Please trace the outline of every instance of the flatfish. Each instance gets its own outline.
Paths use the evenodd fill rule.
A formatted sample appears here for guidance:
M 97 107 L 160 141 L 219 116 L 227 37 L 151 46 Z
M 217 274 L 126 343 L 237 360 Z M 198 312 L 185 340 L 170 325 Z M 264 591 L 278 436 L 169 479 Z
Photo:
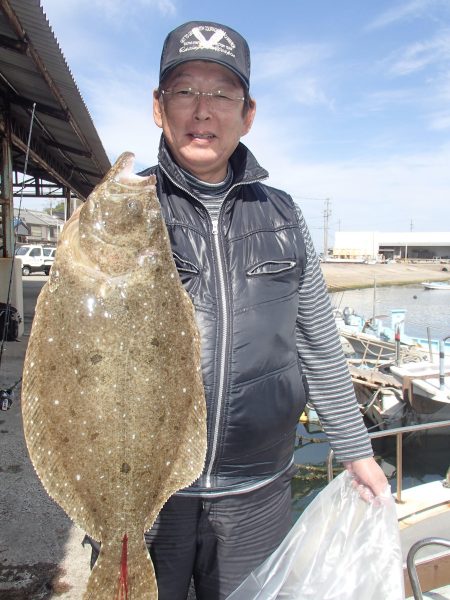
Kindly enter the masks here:
M 124 153 L 64 227 L 49 278 L 38 299 L 23 371 L 22 404 L 25 436 L 31 460 L 47 492 L 83 530 L 102 544 L 99 558 L 89 578 L 84 598 L 95 600 L 156 600 L 158 593 L 153 567 L 142 534 L 150 528 L 164 503 L 174 492 L 192 483 L 202 472 L 206 449 L 206 411 L 200 364 L 200 339 L 190 298 L 182 286 L 172 256 L 169 239 L 156 194 L 154 176 L 142 178 L 132 174 L 134 154 Z

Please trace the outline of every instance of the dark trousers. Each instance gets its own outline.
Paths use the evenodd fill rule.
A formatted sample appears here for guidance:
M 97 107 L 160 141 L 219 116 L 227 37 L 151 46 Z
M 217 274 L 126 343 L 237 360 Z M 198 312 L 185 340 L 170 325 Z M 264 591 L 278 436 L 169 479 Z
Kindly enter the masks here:
M 186 600 L 192 576 L 194 578 L 197 600 L 223 600 L 258 566 L 273 552 L 292 526 L 290 484 L 292 475 L 291 471 L 257 491 L 211 499 L 176 496 L 171 497 L 161 511 L 152 529 L 146 533 L 145 537 L 155 569 L 158 584 L 159 600 Z

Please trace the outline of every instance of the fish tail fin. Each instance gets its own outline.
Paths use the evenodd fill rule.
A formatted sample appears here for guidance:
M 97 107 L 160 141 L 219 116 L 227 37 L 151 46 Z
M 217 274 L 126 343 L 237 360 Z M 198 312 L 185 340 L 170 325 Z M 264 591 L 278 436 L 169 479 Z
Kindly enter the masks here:
M 99 556 L 89 578 L 83 600 L 157 600 L 158 596 L 157 585 L 153 566 L 146 546 L 143 537 L 130 536 L 126 532 L 120 541 L 116 538 L 110 541 L 106 540 L 102 542 Z

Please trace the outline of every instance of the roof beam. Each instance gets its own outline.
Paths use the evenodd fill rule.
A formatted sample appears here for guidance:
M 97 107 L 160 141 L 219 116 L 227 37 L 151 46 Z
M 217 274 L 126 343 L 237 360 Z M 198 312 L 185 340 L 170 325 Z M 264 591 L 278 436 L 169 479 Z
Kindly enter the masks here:
M 6 35 L 0 34 L 0 46 L 5 48 L 19 52 L 22 54 L 26 54 L 28 47 L 28 43 L 25 41 L 16 38 L 12 38 Z
M 74 169 L 58 162 L 45 151 L 45 147 L 36 140 L 32 138 L 30 148 L 28 148 L 26 132 L 22 129 L 18 123 L 12 123 L 11 140 L 12 144 L 18 148 L 25 154 L 29 151 L 30 158 L 34 163 L 42 168 L 52 177 L 58 182 L 72 190 L 77 195 L 84 200 L 86 196 L 86 191 L 82 189 L 85 186 L 79 181 L 71 181 L 74 173 Z M 5 132 L 5 124 L 0 119 L 0 132 Z M 87 186 L 91 187 L 87 182 Z
M 87 151 L 75 148 L 74 147 L 59 143 L 53 140 L 45 138 L 44 140 L 45 144 L 59 149 L 65 151 L 82 156 L 88 158 L 92 158 L 92 153 Z
M 72 171 L 100 179 L 103 177 L 98 173 L 83 169 L 74 165 L 68 164 L 66 162 L 66 167 L 71 169 Z
M 18 94 L 9 94 L 9 101 L 14 104 L 27 108 L 32 109 L 35 103 L 35 110 L 40 113 L 48 115 L 54 118 L 68 122 L 69 120 L 68 114 L 64 111 L 39 102 L 35 102 L 34 100 L 27 98 Z

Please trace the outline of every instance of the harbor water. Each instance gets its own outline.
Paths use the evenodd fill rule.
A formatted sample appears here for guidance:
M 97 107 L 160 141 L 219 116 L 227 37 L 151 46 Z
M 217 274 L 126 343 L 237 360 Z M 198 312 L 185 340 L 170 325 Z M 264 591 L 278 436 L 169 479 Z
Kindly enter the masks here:
M 384 315 L 388 324 L 391 309 L 406 309 L 405 322 L 405 333 L 412 337 L 427 338 L 427 327 L 433 339 L 441 339 L 450 335 L 450 291 L 441 291 L 427 290 L 419 284 L 414 285 L 385 287 L 373 289 L 359 289 L 330 294 L 333 307 L 342 310 L 346 307 L 351 307 L 355 313 L 368 319 L 374 316 Z M 306 507 L 327 484 L 326 460 L 330 447 L 319 424 L 298 424 L 298 442 L 295 458 L 299 471 L 292 484 L 294 518 L 297 518 Z M 444 479 L 450 464 L 450 436 L 434 435 L 420 432 L 403 439 L 403 472 L 402 485 L 404 489 L 423 483 Z M 373 441 L 375 456 L 389 480 L 392 491 L 396 491 L 396 454 L 394 437 Z M 336 472 L 342 469 L 342 465 L 336 464 Z
M 418 284 L 413 285 L 380 287 L 351 290 L 330 294 L 332 306 L 342 311 L 346 307 L 350 307 L 359 315 L 367 319 L 384 315 L 389 322 L 391 309 L 402 309 L 406 310 L 405 321 L 405 332 L 408 336 L 426 338 L 429 327 L 432 339 L 441 339 L 450 335 L 450 291 L 440 290 L 429 290 Z

